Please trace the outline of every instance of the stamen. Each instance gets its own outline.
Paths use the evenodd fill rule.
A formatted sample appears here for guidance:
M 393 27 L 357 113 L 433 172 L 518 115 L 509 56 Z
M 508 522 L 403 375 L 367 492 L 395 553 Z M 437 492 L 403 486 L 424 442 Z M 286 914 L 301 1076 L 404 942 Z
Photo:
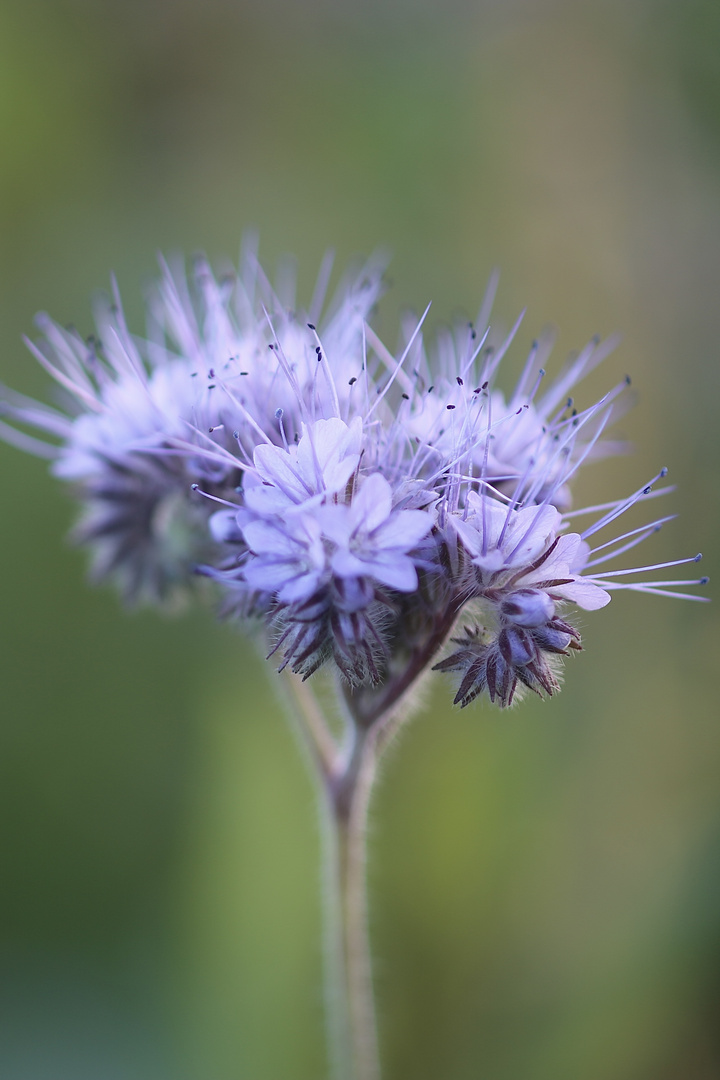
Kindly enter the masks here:
M 626 500 L 615 500 L 613 501 L 584 507 L 569 511 L 563 512 L 563 519 L 567 520 L 587 514 L 616 509 Z M 641 494 L 637 501 L 640 502 L 662 497 L 675 491 L 676 485 L 669 485 L 659 489 L 653 488 L 650 490 L 645 489 L 645 493 Z
M 659 479 L 663 478 L 668 474 L 668 470 L 665 466 L 648 484 L 641 488 L 623 502 L 619 503 L 616 508 L 605 515 L 582 533 L 581 534 L 582 539 L 586 539 L 616 519 L 642 498 L 647 496 L 651 493 L 653 484 Z
M 322 260 L 309 310 L 310 319 L 313 325 L 319 320 L 324 305 L 330 278 L 334 261 L 334 251 L 328 250 L 325 254 Z M 312 331 L 316 328 L 309 323 L 308 326 Z
M 283 409 L 279 406 L 275 411 L 275 417 L 278 421 L 279 428 L 285 451 L 289 453 L 289 448 L 283 421 Z
M 201 495 L 207 499 L 225 506 L 231 509 L 238 510 L 242 508 L 240 504 L 233 503 L 227 500 L 211 494 L 201 489 L 197 482 L 190 485 L 191 490 Z
M 531 348 L 520 377 L 517 383 L 510 404 L 512 409 L 522 397 L 525 384 L 535 364 L 539 347 L 538 341 L 534 340 L 531 345 Z
M 336 385 L 332 373 L 331 366 L 328 362 L 322 365 L 324 374 L 332 397 L 334 410 L 334 415 L 340 418 L 340 408 Z M 319 363 L 323 360 L 323 351 L 319 336 L 316 330 L 312 330 L 315 334 L 318 344 L 315 349 Z
M 500 363 L 506 354 L 515 337 L 526 312 L 524 308 L 503 343 L 494 355 L 491 361 L 488 357 L 482 372 L 481 378 L 489 383 L 492 379 Z
M 6 442 L 21 450 L 46 459 L 53 460 L 59 456 L 60 448 L 36 438 L 0 421 L 0 437 Z
M 613 559 L 619 555 L 624 553 L 654 534 L 660 531 L 663 525 L 674 519 L 678 515 L 669 515 L 629 531 L 598 546 L 591 551 L 592 555 L 621 543 L 630 538 L 629 542 L 599 558 L 585 564 L 586 570 L 592 567 Z
M 665 597 L 671 597 L 699 602 L 710 602 L 710 598 L 690 593 L 677 592 L 654 586 L 657 583 L 625 583 L 604 581 L 602 587 L 607 591 L 627 590 Z M 702 585 L 707 583 L 708 579 L 701 579 L 697 582 L 691 581 L 677 584 Z
M 498 269 L 493 269 L 490 276 L 486 290 L 477 317 L 475 321 L 475 325 L 481 328 L 487 328 L 489 321 L 497 290 L 500 275 Z
M 618 577 L 643 572 L 648 572 L 673 566 L 700 562 L 703 554 L 699 553 L 694 557 L 638 567 L 614 571 L 608 571 L 593 575 L 593 579 L 601 579 L 607 577 Z M 674 584 L 697 584 L 697 582 L 678 582 Z M 670 583 L 655 582 L 651 584 L 672 584 Z
M 392 371 L 397 368 L 397 361 L 393 355 L 387 347 L 377 335 L 369 324 L 364 324 L 366 332 L 367 339 L 370 343 L 374 351 L 388 369 Z M 407 393 L 413 389 L 412 381 L 405 371 L 397 370 L 396 377 L 399 383 Z
M 403 365 L 409 354 L 410 350 L 422 327 L 429 312 L 431 304 L 428 304 L 413 333 L 402 355 L 390 377 L 382 393 L 373 404 L 367 414 L 366 421 L 380 402 L 385 396 L 388 390 L 395 380 L 401 370 Z
M 307 407 L 293 370 L 274 331 L 272 319 L 264 304 L 262 307 L 263 312 L 272 334 L 277 343 L 274 351 L 277 356 L 284 373 L 295 395 L 301 414 L 306 421 L 309 419 Z
M 68 390 L 94 412 L 101 413 L 106 412 L 107 408 L 92 391 L 87 390 L 84 386 L 69 377 L 50 362 L 28 337 L 24 337 L 23 341 L 41 365 L 57 382 Z
M 242 403 L 224 383 L 222 388 L 235 405 L 240 411 L 245 419 L 266 444 L 273 445 L 272 441 L 262 429 Z

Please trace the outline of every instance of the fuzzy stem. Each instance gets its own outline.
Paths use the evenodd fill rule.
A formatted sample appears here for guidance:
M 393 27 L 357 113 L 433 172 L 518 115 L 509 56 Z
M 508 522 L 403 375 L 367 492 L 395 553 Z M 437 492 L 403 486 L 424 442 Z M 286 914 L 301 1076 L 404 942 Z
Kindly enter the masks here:
M 351 1070 L 352 1052 L 351 1047 L 350 1018 L 344 949 L 344 913 L 341 892 L 339 887 L 342 859 L 342 845 L 332 804 L 326 784 L 317 784 L 321 835 L 321 864 L 324 991 L 326 1033 L 331 1080 L 355 1080 Z
M 285 669 L 283 673 L 283 677 L 293 704 L 295 716 L 299 722 L 304 739 L 322 776 L 329 781 L 336 773 L 339 767 L 339 751 L 316 697 L 311 688 L 298 676 Z
M 323 847 L 323 873 L 326 1007 L 332 1080 L 380 1080 L 380 1074 L 367 917 L 366 878 L 366 843 L 368 808 L 378 760 L 407 714 L 408 694 L 446 639 L 466 598 L 456 596 L 439 612 L 421 644 L 409 655 L 403 668 L 393 674 L 381 688 L 373 690 L 344 688 L 337 698 L 344 700 L 353 741 L 343 761 L 312 690 L 297 678 L 289 675 L 288 682 L 311 754 L 318 789 Z
M 367 831 L 368 808 L 376 769 L 376 732 L 355 727 L 353 745 L 343 774 L 338 777 L 331 793 L 337 852 L 336 867 L 337 900 L 341 916 L 341 948 L 349 1033 L 349 1065 L 346 1075 L 347 1080 L 380 1080 L 380 1074 L 368 931 L 366 891 Z
M 365 876 L 367 811 L 376 768 L 377 739 L 381 725 L 368 729 L 349 718 L 351 741 L 348 752 L 341 757 L 313 691 L 296 676 L 290 675 L 284 680 L 294 706 L 293 712 L 300 727 L 318 797 L 322 852 L 323 925 L 326 1017 L 331 1077 L 335 1080 L 380 1080 L 368 934 Z

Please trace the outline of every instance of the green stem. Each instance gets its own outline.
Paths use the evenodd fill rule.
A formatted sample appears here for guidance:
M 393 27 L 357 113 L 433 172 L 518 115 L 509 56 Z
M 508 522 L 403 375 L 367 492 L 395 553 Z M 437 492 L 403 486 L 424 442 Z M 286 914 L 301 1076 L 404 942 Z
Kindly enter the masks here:
M 336 784 L 332 803 L 337 842 L 336 885 L 341 917 L 341 947 L 349 1030 L 350 1065 L 346 1080 L 380 1080 L 380 1073 L 368 928 L 366 881 L 368 809 L 376 770 L 375 732 L 355 728 L 354 742 L 345 771 Z
M 325 999 L 331 1076 L 336 1080 L 380 1080 L 367 922 L 366 882 L 366 833 L 368 808 L 375 771 L 379 723 L 372 730 L 349 719 L 347 728 L 353 739 L 345 755 L 341 755 L 312 690 L 297 677 L 290 675 L 285 680 L 309 755 L 317 791 L 321 825 L 325 987 Z
M 329 782 L 335 775 L 339 767 L 340 753 L 318 702 L 311 688 L 298 676 L 285 669 L 282 676 L 290 696 L 295 717 L 299 724 L 304 744 L 311 754 L 316 770 L 324 780 Z
M 319 797 L 323 848 L 323 874 L 326 1005 L 332 1080 L 380 1080 L 380 1073 L 368 931 L 366 881 L 368 808 L 378 760 L 410 710 L 410 692 L 446 639 L 465 600 L 456 596 L 435 618 L 423 640 L 407 658 L 406 663 L 379 688 L 339 689 L 337 698 L 344 701 L 352 741 L 346 757 L 342 758 L 311 688 L 293 675 L 287 679 L 311 754 Z

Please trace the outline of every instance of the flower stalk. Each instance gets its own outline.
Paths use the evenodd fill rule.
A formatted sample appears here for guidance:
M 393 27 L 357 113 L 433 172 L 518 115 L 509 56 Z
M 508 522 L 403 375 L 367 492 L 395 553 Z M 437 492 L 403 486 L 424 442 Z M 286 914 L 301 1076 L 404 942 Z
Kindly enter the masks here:
M 382 721 L 364 727 L 347 717 L 347 747 L 343 755 L 333 738 L 314 694 L 298 676 L 288 675 L 286 680 L 306 744 L 310 751 L 311 770 L 317 790 L 322 837 L 322 869 L 324 937 L 325 997 L 330 1068 L 333 1080 L 380 1080 L 380 1071 L 368 930 L 366 881 L 368 812 L 376 771 Z
M 368 811 L 376 770 L 376 729 L 356 728 L 354 741 L 347 766 L 335 787 L 331 804 L 337 844 L 336 882 L 341 916 L 341 944 L 349 1029 L 349 1066 L 345 1074 L 348 1080 L 381 1080 L 372 978 L 367 905 L 367 884 L 366 880 Z

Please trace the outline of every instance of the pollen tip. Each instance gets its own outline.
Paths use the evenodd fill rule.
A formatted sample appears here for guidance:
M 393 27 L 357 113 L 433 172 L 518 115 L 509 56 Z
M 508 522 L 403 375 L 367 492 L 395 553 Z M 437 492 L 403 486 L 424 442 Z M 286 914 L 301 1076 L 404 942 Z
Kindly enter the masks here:
M 310 330 L 315 331 L 316 328 L 314 324 L 308 323 L 307 325 Z
M 191 483 L 191 490 L 196 491 L 200 490 L 199 489 L 199 485 L 197 483 L 193 483 L 192 485 Z
M 631 375 L 626 375 L 624 380 L 626 385 L 629 386 L 632 384 L 632 380 L 630 376 Z
M 700 585 L 704 585 L 708 584 L 710 579 L 708 576 L 704 576 L 699 580 L 698 584 Z
M 660 477 L 663 478 L 668 474 L 669 470 L 667 467 L 663 467 L 660 472 Z
M 275 418 L 279 420 L 282 419 L 283 415 L 283 409 L 279 406 L 275 411 Z
M 696 563 L 702 560 L 702 553 L 698 553 L 695 557 L 693 561 Z

